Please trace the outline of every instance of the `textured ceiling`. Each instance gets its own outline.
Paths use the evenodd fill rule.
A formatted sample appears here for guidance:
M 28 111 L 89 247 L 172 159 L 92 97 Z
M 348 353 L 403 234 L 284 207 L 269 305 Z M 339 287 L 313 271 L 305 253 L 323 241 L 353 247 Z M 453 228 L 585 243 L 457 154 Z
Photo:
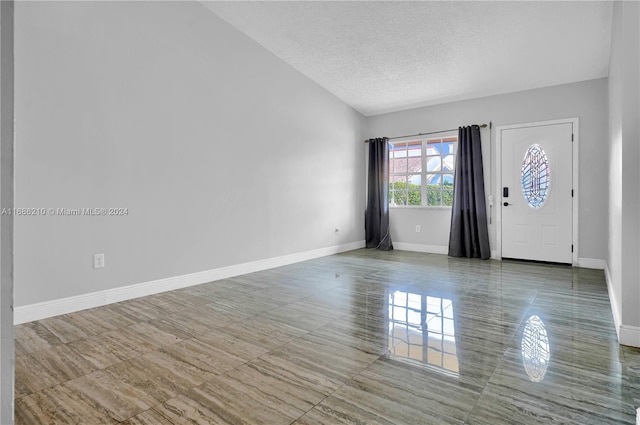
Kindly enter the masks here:
M 598 78 L 608 76 L 612 12 L 612 4 L 607 2 L 438 2 L 203 2 L 209 9 L 317 83 L 366 116 L 452 101 Z

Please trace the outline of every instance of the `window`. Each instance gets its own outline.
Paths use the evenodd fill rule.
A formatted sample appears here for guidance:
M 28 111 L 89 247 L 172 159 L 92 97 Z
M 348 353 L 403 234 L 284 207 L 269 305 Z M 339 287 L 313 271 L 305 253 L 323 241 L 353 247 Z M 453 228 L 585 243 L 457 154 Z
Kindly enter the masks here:
M 448 135 L 443 137 L 401 141 L 392 143 L 389 150 L 389 202 L 391 206 L 453 206 L 453 194 L 455 163 L 455 158 L 457 147 L 457 135 Z

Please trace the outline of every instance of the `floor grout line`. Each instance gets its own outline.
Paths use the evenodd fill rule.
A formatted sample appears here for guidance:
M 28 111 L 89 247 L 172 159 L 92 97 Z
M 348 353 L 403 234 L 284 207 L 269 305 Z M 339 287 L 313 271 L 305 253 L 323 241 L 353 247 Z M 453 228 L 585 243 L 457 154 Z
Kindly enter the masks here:
M 380 355 L 373 361 L 363 369 L 355 374 L 339 386 L 333 391 L 297 418 L 289 424 L 291 425 L 303 417 L 321 404 L 326 400 L 338 392 L 343 387 L 351 382 L 361 374 L 372 366 L 376 362 L 380 360 L 385 354 Z

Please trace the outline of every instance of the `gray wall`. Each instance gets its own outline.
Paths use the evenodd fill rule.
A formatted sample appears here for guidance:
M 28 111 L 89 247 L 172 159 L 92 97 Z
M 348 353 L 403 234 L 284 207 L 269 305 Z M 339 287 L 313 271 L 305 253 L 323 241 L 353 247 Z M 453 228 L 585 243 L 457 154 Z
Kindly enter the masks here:
M 0 208 L 9 210 L 13 207 L 14 193 L 14 154 L 14 129 L 13 125 L 14 111 L 14 47 L 13 20 L 14 4 L 10 1 L 2 1 L 0 5 L 0 185 Z M 0 424 L 8 425 L 13 423 L 14 403 L 14 371 L 13 280 L 13 216 L 4 214 L 0 218 Z
M 20 306 L 268 258 L 363 240 L 364 180 L 362 116 L 217 17 L 198 2 L 18 2 L 15 17 L 16 80 L 16 206 L 50 208 L 127 207 L 128 217 L 18 217 L 15 224 L 15 300 Z M 106 269 L 92 269 L 93 253 L 106 254 Z M 343 229 L 338 236 L 333 233 L 337 225 Z
M 636 2 L 616 2 L 614 8 L 612 41 L 609 78 L 609 182 L 611 189 L 609 196 L 609 218 L 608 225 L 610 236 L 607 256 L 614 307 L 618 324 L 626 326 L 640 326 L 640 293 L 638 261 L 640 257 L 640 132 L 639 128 L 640 116 L 640 89 L 639 85 L 640 73 L 639 57 L 640 47 L 638 27 L 640 26 L 640 5 Z M 640 340 L 634 345 L 640 345 Z
M 368 117 L 366 131 L 366 137 L 398 136 L 454 128 L 463 125 L 493 122 L 493 131 L 482 129 L 483 147 L 483 158 L 485 166 L 485 187 L 488 195 L 495 191 L 495 126 L 578 117 L 580 126 L 579 215 L 579 258 L 605 259 L 607 251 L 607 208 L 606 201 L 608 194 L 606 154 L 607 122 L 607 79 L 593 80 L 445 104 Z M 443 247 L 447 247 L 450 224 L 450 209 L 392 208 L 391 213 L 391 235 L 392 241 Z M 491 246 L 495 250 L 495 211 L 491 210 L 492 223 L 489 227 Z M 421 224 L 421 233 L 415 233 L 415 224 Z

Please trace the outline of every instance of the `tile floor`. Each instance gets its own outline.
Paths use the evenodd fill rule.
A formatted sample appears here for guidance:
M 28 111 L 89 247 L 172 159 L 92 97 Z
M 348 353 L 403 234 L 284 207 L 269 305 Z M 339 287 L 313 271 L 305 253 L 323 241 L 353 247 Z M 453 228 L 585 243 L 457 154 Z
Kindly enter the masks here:
M 15 416 L 17 424 L 379 424 L 635 424 L 634 407 L 640 406 L 640 350 L 618 346 L 603 272 L 529 263 L 450 259 L 445 256 L 414 253 L 359 250 L 16 326 L 16 387 Z

